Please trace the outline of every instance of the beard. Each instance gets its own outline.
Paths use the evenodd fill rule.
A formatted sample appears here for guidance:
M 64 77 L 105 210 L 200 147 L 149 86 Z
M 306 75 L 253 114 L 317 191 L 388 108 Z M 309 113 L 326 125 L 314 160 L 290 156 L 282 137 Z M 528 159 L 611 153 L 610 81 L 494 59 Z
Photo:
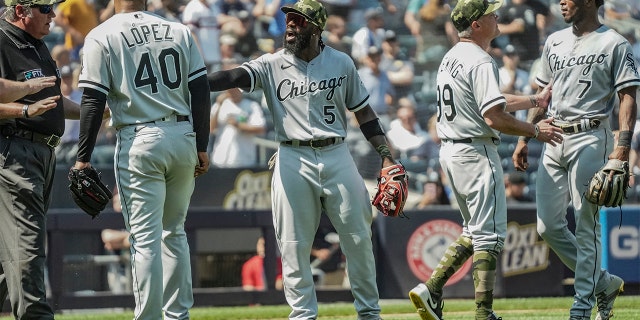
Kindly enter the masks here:
M 311 28 L 309 28 L 297 34 L 293 42 L 286 42 L 286 32 L 284 36 L 285 37 L 284 48 L 286 51 L 294 55 L 301 53 L 305 49 L 309 47 L 311 42 L 312 32 Z

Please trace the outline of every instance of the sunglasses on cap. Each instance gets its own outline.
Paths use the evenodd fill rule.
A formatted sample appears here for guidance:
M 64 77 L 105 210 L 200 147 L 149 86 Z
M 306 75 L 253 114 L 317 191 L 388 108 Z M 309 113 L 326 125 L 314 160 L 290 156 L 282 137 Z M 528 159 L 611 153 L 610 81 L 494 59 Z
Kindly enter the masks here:
M 53 8 L 53 5 L 32 5 L 29 7 L 33 8 L 37 8 L 41 14 L 48 14 L 52 12 Z
M 287 24 L 292 21 L 295 25 L 300 27 L 302 28 L 307 27 L 308 23 L 307 19 L 303 16 L 297 13 L 293 12 L 288 12 L 286 15 L 286 22 Z

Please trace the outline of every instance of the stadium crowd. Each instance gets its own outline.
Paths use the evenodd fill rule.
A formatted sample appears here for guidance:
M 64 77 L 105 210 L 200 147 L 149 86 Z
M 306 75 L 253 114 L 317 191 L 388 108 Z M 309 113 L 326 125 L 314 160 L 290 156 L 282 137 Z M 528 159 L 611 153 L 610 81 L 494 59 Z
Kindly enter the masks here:
M 456 203 L 447 199 L 448 187 L 439 174 L 438 153 L 439 142 L 434 129 L 434 116 L 436 108 L 435 71 L 444 54 L 459 39 L 449 17 L 454 0 L 323 0 L 329 14 L 322 42 L 351 56 L 370 95 L 370 103 L 386 128 L 394 150 L 394 157 L 402 162 L 410 173 L 413 190 L 423 196 L 415 207 L 422 208 L 430 205 Z M 294 0 L 148 0 L 149 11 L 190 26 L 210 73 L 236 65 L 267 52 L 273 52 L 281 47 L 285 25 L 280 6 L 294 3 Z M 548 34 L 568 26 L 563 22 L 557 0 L 505 0 L 505 4 L 498 13 L 499 25 L 502 35 L 493 41 L 491 53 L 500 66 L 500 83 L 504 93 L 529 94 L 537 89 L 534 81 L 540 51 Z M 113 0 L 67 0 L 56 5 L 51 31 L 44 39 L 57 63 L 63 79 L 63 92 L 69 99 L 78 102 L 80 95 L 77 85 L 84 36 L 93 28 L 114 14 Z M 223 93 L 213 95 L 214 107 L 211 117 L 238 131 L 236 135 L 250 140 L 254 136 L 271 139 L 273 134 L 269 113 L 259 92 L 244 95 L 250 108 L 234 102 L 243 99 Z M 640 3 L 636 0 L 606 0 L 601 10 L 601 21 L 626 37 L 633 46 L 636 60 L 640 60 Z M 353 133 L 346 138 L 363 178 L 374 179 L 380 168 L 379 157 L 359 132 L 355 122 L 350 122 Z M 59 165 L 66 165 L 75 162 L 78 120 L 68 120 L 66 133 L 57 151 Z M 101 131 L 93 161 L 97 164 L 111 164 L 114 144 L 113 131 L 106 120 Z M 530 165 L 526 176 L 517 178 L 523 190 L 522 199 L 535 200 L 534 188 L 537 164 L 536 154 L 540 154 L 541 143 L 530 143 Z M 514 172 L 511 156 L 518 138 L 503 135 L 500 149 L 506 175 Z M 229 143 L 220 144 L 223 126 L 212 126 L 210 149 L 228 153 Z M 633 138 L 631 164 L 636 174 L 640 173 L 640 144 L 637 131 Z M 640 202 L 640 181 L 634 182 L 628 202 Z M 213 113 L 230 104 L 226 121 Z M 258 129 L 251 129 L 242 122 L 255 117 Z M 256 102 L 262 107 L 263 116 L 247 116 L 256 111 Z M 228 160 L 223 167 L 233 167 L 234 163 Z M 246 166 L 247 162 L 239 161 L 236 166 Z M 523 120 L 526 115 L 518 113 L 517 117 Z M 257 166 L 267 166 L 256 161 Z

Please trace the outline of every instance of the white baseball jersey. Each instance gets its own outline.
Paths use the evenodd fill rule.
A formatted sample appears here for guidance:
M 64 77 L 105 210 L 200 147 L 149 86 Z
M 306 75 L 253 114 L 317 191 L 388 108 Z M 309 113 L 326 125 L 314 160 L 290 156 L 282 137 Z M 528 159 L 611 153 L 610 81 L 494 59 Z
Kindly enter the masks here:
M 349 56 L 326 45 L 318 56 L 310 62 L 306 62 L 283 50 L 270 54 L 266 54 L 242 65 L 250 74 L 252 81 L 251 91 L 257 88 L 262 88 L 273 118 L 279 121 L 274 121 L 275 141 L 300 140 L 313 140 L 334 137 L 346 137 L 347 125 L 346 110 L 354 112 L 367 105 L 369 95 L 358 75 L 356 68 Z
M 546 86 L 554 78 L 553 87 L 552 103 L 548 110 L 549 116 L 564 121 L 572 121 L 584 118 L 607 118 L 614 107 L 616 98 L 616 92 L 626 87 L 640 85 L 640 80 L 630 44 L 626 39 L 613 30 L 603 25 L 595 31 L 581 37 L 575 36 L 572 31 L 572 26 L 552 34 L 548 37 L 543 50 L 542 68 L 536 79 L 536 83 L 541 86 Z M 613 84 L 615 90 L 610 90 Z
M 500 91 L 497 65 L 490 55 L 475 44 L 468 42 L 458 42 L 444 57 L 439 67 L 437 77 L 437 93 L 438 97 L 437 118 L 437 135 L 442 139 L 491 138 L 498 138 L 499 132 L 488 126 L 483 117 L 484 112 L 499 104 L 506 105 L 506 100 Z
M 145 12 L 134 12 L 115 15 L 91 31 L 86 37 L 83 49 L 82 68 L 79 80 L 79 87 L 94 89 L 107 94 L 107 102 L 111 111 L 113 126 L 117 128 L 127 125 L 157 120 L 172 114 L 191 115 L 190 93 L 188 86 L 189 81 L 206 74 L 204 63 L 187 27 L 180 23 L 171 22 L 159 16 Z M 182 76 L 188 70 L 188 79 Z M 165 89 L 158 90 L 159 86 Z

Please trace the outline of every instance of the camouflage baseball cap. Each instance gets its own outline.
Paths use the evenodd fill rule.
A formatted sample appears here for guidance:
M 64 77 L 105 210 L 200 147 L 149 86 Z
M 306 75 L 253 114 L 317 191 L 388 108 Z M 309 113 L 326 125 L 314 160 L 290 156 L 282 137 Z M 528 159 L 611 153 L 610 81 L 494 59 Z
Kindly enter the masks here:
M 472 23 L 472 22 L 477 20 L 483 16 L 494 12 L 502 6 L 504 0 L 459 0 L 451 13 L 451 20 L 458 31 L 462 31 L 468 28 Z
M 27 6 L 34 5 L 53 5 L 62 2 L 66 1 L 64 0 L 4 0 L 5 6 L 9 7 L 10 6 L 14 6 L 19 4 Z
M 283 6 L 281 9 L 285 14 L 289 12 L 294 12 L 299 14 L 303 16 L 310 22 L 317 26 L 321 29 L 324 30 L 327 19 L 327 14 L 326 10 L 323 5 L 319 2 L 315 0 L 300 0 L 291 6 Z

